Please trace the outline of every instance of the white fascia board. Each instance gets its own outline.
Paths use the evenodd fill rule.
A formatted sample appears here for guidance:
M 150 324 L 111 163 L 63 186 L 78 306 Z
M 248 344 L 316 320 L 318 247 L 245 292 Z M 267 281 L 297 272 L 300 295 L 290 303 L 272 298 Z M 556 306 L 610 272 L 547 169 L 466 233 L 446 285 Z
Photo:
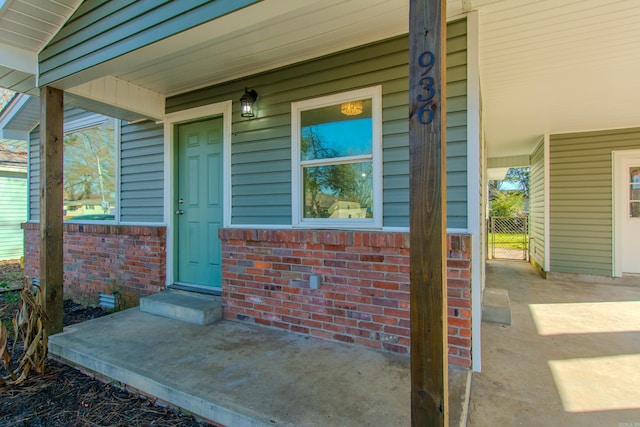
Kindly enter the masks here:
M 481 130 L 480 101 L 479 30 L 479 18 L 477 10 L 467 14 L 467 141 L 467 198 L 468 202 L 467 225 L 469 232 L 472 236 L 471 282 L 472 304 L 472 369 L 477 372 L 481 372 L 481 331 L 483 280 L 484 259 L 482 259 L 481 242 L 482 217 L 481 210 L 482 202 L 480 181 L 482 177 L 481 172 L 481 160 L 480 144 Z
M 551 221 L 550 216 L 550 189 L 551 185 L 550 178 L 550 134 L 545 134 L 544 137 L 544 213 L 544 265 L 543 267 L 545 272 L 550 272 L 550 258 L 551 260 L 550 241 L 551 237 L 550 226 Z
M 139 114 L 142 116 L 158 120 L 163 120 L 165 113 L 165 97 L 161 94 L 116 78 L 112 76 L 105 76 L 89 82 L 67 89 L 68 92 L 85 98 Z
M 19 113 L 22 108 L 28 101 L 30 97 L 24 94 L 18 94 L 7 106 L 0 116 L 0 138 L 5 139 L 10 139 L 26 141 L 28 140 L 28 136 L 31 129 L 13 129 L 8 127 L 15 116 Z
M 37 53 L 27 50 L 4 44 L 0 44 L 0 65 L 10 68 L 14 70 L 35 75 L 37 74 L 38 70 Z

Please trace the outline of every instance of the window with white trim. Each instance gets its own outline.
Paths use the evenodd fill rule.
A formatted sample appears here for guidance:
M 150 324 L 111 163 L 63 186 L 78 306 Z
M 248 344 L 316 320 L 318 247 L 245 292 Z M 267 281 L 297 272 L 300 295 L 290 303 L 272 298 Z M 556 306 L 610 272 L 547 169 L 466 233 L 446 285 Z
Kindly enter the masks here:
M 292 188 L 293 226 L 345 228 L 382 227 L 382 198 L 381 87 L 377 86 L 309 100 L 292 103 Z
M 115 119 L 89 120 L 85 119 L 65 126 L 64 143 L 64 219 L 75 221 L 115 221 L 117 206 L 116 192 L 117 178 L 117 152 L 116 123 Z

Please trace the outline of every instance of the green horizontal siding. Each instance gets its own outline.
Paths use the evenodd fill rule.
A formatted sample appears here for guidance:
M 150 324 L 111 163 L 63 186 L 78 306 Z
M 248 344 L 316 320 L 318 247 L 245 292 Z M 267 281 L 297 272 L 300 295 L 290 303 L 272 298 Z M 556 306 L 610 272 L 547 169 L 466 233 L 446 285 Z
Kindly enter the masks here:
M 39 84 L 45 85 L 104 62 L 108 61 L 215 19 L 246 6 L 257 2 L 257 0 L 184 0 L 178 1 L 156 0 L 114 0 L 110 1 L 98 0 L 88 0 L 83 2 L 57 34 L 39 54 L 38 58 L 40 71 Z
M 120 222 L 163 222 L 164 180 L 164 139 L 163 126 L 150 121 L 131 124 L 123 123 L 121 127 L 120 158 L 121 179 L 120 190 Z
M 529 193 L 530 197 L 529 202 L 529 256 L 540 266 L 544 268 L 544 247 L 545 243 L 544 232 L 544 213 L 545 205 L 544 200 L 545 194 L 544 183 L 544 140 L 541 140 L 531 154 L 529 170 Z
M 232 174 L 232 224 L 291 224 L 291 102 L 307 99 L 369 86 L 382 85 L 383 99 L 383 202 L 384 226 L 407 227 L 409 222 L 408 79 L 408 38 L 404 36 L 353 49 L 236 81 L 210 87 L 168 98 L 165 110 L 170 113 L 222 101 L 233 99 Z M 467 228 L 467 144 L 466 19 L 448 24 L 447 65 L 447 153 L 448 228 Z M 257 118 L 250 120 L 240 118 L 238 99 L 245 87 L 257 89 L 259 96 L 256 106 L 258 111 Z
M 550 173 L 550 271 L 558 272 L 611 276 L 613 243 L 612 228 L 613 218 L 612 195 L 612 150 L 640 149 L 640 128 L 626 129 L 558 135 L 551 136 L 549 165 Z
M 27 220 L 27 176 L 26 171 L 22 173 L 8 172 L 0 171 L 0 260 L 14 259 L 18 259 L 23 256 L 23 231 L 20 225 Z

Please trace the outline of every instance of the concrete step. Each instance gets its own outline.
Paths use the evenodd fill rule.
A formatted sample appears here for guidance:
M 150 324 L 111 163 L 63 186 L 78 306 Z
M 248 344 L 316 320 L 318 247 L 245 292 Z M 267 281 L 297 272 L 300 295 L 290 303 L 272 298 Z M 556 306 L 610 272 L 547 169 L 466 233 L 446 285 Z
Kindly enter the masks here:
M 511 316 L 510 301 L 508 291 L 504 289 L 490 288 L 485 288 L 483 298 L 482 320 L 488 322 L 499 323 L 509 325 L 511 325 Z
M 216 322 L 222 318 L 222 304 L 220 298 L 206 295 L 167 291 L 141 298 L 140 301 L 140 311 L 151 314 L 199 325 L 207 325 Z

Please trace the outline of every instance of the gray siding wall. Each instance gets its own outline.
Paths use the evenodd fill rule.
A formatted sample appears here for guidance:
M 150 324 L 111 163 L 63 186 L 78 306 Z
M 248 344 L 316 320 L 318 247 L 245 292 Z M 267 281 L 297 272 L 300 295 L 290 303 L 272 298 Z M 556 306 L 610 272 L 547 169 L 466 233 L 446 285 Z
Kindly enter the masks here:
M 545 194 L 544 143 L 544 138 L 535 148 L 530 157 L 530 198 L 529 202 L 530 218 L 530 258 L 541 267 L 544 268 L 545 252 L 545 226 L 544 222 L 545 208 Z
M 134 1 L 130 0 L 85 0 L 56 35 L 40 53 L 38 58 L 40 71 L 39 84 L 45 85 L 75 73 L 126 54 L 249 5 L 254 3 L 258 0 L 183 0 L 179 1 L 153 0 Z
M 382 85 L 383 97 L 384 226 L 408 226 L 409 205 L 408 96 L 408 38 L 404 36 L 357 48 L 243 79 L 183 94 L 167 99 L 167 113 L 232 99 L 234 103 L 232 147 L 232 224 L 291 224 L 291 102 L 307 99 L 369 86 Z M 447 65 L 447 154 L 448 228 L 467 228 L 467 179 L 466 74 L 466 19 L 448 24 Z M 246 87 L 256 89 L 259 95 L 257 103 L 257 118 L 249 120 L 240 118 L 238 99 Z
M 164 147 L 163 126 L 148 121 L 134 124 L 123 123 L 121 127 L 120 156 L 120 222 L 153 223 L 163 223 L 164 165 Z M 29 179 L 29 221 L 40 221 L 40 208 L 39 187 L 40 176 L 39 127 L 30 134 L 29 153 L 30 174 Z M 95 115 L 95 113 L 77 109 L 66 109 L 65 114 L 65 123 Z
M 21 223 L 25 222 L 27 217 L 27 176 L 26 172 L 10 172 L 0 171 L 0 260 L 14 259 L 18 259 L 23 256 L 23 232 L 21 228 Z
M 640 128 L 556 135 L 551 136 L 550 152 L 550 268 L 552 272 L 574 273 L 612 276 L 612 224 L 613 220 L 612 197 L 612 150 L 640 149 Z
M 140 123 L 130 124 L 123 123 L 121 127 L 120 160 L 121 175 L 120 194 L 120 222 L 163 222 L 164 178 L 164 138 L 163 126 L 150 121 Z

